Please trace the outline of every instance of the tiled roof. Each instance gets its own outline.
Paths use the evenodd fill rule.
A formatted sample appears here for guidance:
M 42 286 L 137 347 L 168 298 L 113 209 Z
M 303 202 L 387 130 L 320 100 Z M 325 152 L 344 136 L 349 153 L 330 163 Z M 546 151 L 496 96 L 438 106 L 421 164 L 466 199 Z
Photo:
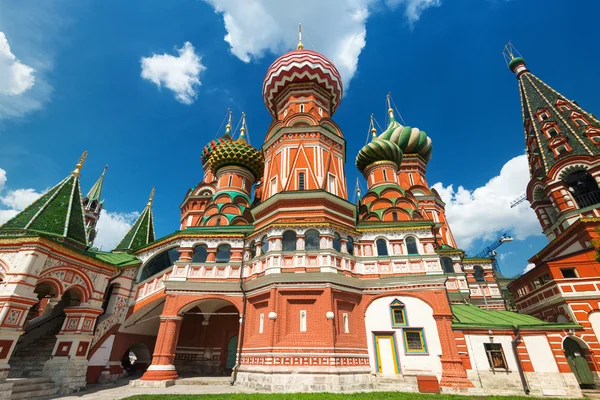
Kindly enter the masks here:
M 121 242 L 115 247 L 114 252 L 132 252 L 154 241 L 155 241 L 154 220 L 153 221 L 152 204 L 153 191 L 145 208 Z

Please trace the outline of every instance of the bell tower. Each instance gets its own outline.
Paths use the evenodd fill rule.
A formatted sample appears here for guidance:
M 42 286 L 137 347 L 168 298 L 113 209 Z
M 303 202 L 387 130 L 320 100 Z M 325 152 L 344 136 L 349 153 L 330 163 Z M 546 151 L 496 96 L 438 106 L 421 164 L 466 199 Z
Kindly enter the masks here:
M 529 71 L 524 60 L 509 43 L 504 50 L 504 55 L 510 70 L 517 76 L 521 100 L 525 141 L 531 179 L 528 185 L 526 195 L 541 224 L 544 233 L 551 242 L 581 218 L 600 216 L 600 142 L 600 121 L 593 115 L 585 111 L 573 100 L 569 99 L 548 85 Z

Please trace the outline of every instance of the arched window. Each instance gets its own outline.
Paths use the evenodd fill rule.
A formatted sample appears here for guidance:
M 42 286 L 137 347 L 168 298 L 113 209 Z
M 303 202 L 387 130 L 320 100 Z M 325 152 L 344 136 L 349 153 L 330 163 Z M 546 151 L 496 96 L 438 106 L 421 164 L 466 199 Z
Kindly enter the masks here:
M 192 258 L 192 262 L 195 263 L 202 263 L 206 262 L 208 253 L 207 250 L 207 246 L 202 244 L 203 245 L 199 245 L 194 248 L 194 252 Z
M 231 246 L 228 244 L 222 244 L 217 247 L 216 262 L 219 263 L 225 263 L 230 261 L 231 253 Z
M 419 254 L 419 253 L 416 240 L 414 237 L 408 237 L 405 239 L 405 243 L 407 248 L 407 253 L 410 255 L 414 255 Z
M 392 217 L 393 221 L 398 221 L 398 214 L 395 210 L 393 213 L 392 211 Z
M 295 231 L 287 231 L 283 233 L 283 251 L 294 251 L 296 250 L 297 242 L 297 236 Z
M 485 274 L 483 268 L 480 266 L 476 266 L 473 268 L 474 272 L 474 277 L 476 281 L 480 282 L 484 282 L 485 280 Z
M 441 262 L 444 273 L 455 273 L 452 260 L 448 257 L 442 257 L 441 260 Z
M 305 234 L 305 249 L 308 250 L 318 250 L 320 246 L 319 242 L 320 238 L 319 236 L 319 232 L 315 230 L 308 230 Z
M 354 247 L 354 245 L 353 238 L 349 236 L 347 238 L 347 250 L 350 255 L 353 255 Z
M 386 240 L 382 239 L 378 239 L 376 242 L 377 252 L 379 256 L 388 256 L 388 249 Z
M 255 241 L 254 240 L 250 242 L 249 248 L 250 256 L 251 258 L 255 258 L 257 254 L 257 249 Z
M 266 235 L 264 235 L 261 239 L 261 255 L 263 255 L 267 253 L 268 252 L 269 246 L 268 240 Z
M 592 176 L 585 170 L 580 170 L 571 173 L 566 177 L 565 182 L 569 187 L 569 190 L 580 208 L 588 207 L 600 203 L 600 189 Z
M 333 243 L 333 247 L 335 251 L 341 252 L 341 240 L 340 236 L 336 233 L 334 235 Z
M 152 276 L 170 267 L 179 259 L 180 255 L 177 247 L 164 251 L 160 253 L 154 257 L 144 266 L 142 271 L 137 282 L 143 281 Z

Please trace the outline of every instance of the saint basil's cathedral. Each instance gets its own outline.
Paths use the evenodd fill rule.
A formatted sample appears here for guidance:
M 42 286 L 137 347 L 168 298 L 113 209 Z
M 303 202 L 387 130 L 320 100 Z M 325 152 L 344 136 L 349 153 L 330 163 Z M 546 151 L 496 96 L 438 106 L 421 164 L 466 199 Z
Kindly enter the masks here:
M 230 119 L 222 135 L 205 146 L 200 156 L 204 178 L 184 195 L 179 230 L 157 239 L 152 211 L 153 193 L 135 223 L 112 252 L 94 249 L 95 227 L 103 207 L 102 190 L 106 169 L 86 196 L 79 188 L 84 156 L 68 176 L 0 228 L 0 398 L 22 398 L 30 387 L 49 395 L 73 393 L 92 383 L 108 383 L 131 374 L 131 386 L 162 387 L 178 384 L 179 379 L 220 376 L 234 384 L 262 391 L 345 391 L 368 390 L 486 394 L 523 394 L 576 397 L 600 384 L 600 273 L 594 246 L 600 214 L 600 121 L 529 72 L 523 59 L 507 47 L 508 66 L 517 77 L 531 177 L 526 195 L 550 243 L 530 260 L 537 266 L 508 285 L 516 312 L 509 311 L 492 258 L 468 258 L 455 241 L 439 194 L 427 184 L 426 171 L 433 154 L 432 138 L 420 129 L 399 124 L 390 106 L 388 127 L 380 133 L 371 123 L 371 137 L 354 161 L 368 185 L 356 203 L 350 202 L 345 173 L 346 139 L 333 118 L 344 97 L 341 77 L 335 66 L 324 56 L 301 45 L 281 56 L 268 68 L 263 84 L 263 99 L 272 119 L 261 148 L 251 147 L 246 138 L 245 115 L 235 139 Z

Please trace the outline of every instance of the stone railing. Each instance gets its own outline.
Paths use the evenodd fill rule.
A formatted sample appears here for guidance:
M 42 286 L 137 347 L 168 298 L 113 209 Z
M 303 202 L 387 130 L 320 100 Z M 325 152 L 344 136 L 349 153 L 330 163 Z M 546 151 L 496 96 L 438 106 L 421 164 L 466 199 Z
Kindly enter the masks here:
M 168 280 L 171 274 L 171 269 L 167 269 L 163 274 L 157 275 L 138 285 L 137 289 L 136 302 L 147 297 L 151 296 L 151 295 L 164 289 L 165 285 L 165 281 Z
M 127 302 L 128 298 L 125 296 L 117 296 L 114 306 L 110 314 L 105 316 L 99 317 L 99 322 L 95 330 L 91 345 L 93 346 L 114 326 L 121 323 L 125 320 L 127 308 Z

